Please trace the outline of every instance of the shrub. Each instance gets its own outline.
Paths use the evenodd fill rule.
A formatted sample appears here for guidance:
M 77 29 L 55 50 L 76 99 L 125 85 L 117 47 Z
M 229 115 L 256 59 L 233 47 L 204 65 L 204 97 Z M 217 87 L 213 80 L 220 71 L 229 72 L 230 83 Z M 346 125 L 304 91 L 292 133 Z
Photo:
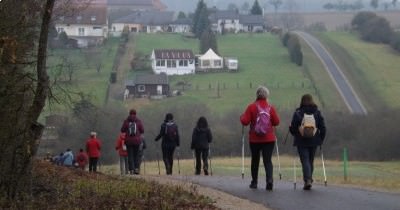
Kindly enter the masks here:
M 395 50 L 400 52 L 400 33 L 394 33 L 392 37 L 391 42 L 390 44 L 393 49 L 395 49 Z

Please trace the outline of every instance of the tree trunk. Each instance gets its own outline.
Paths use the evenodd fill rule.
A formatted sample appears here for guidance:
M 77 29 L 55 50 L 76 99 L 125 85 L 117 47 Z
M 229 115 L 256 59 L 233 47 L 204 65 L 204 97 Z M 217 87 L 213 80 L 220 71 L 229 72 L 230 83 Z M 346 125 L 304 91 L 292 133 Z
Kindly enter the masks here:
M 2 202 L 16 199 L 20 199 L 30 194 L 30 174 L 33 156 L 35 155 L 37 148 L 44 126 L 38 123 L 37 120 L 45 104 L 49 88 L 49 80 L 46 69 L 47 36 L 53 8 L 55 0 L 48 0 L 41 5 L 42 10 L 41 25 L 36 25 L 40 32 L 37 44 L 37 58 L 36 73 L 29 72 L 33 70 L 23 62 L 24 58 L 18 59 L 20 55 L 16 51 L 12 49 L 13 45 L 3 46 L 1 57 L 0 70 L 0 118 L 2 121 L 0 123 L 0 196 Z M 18 50 L 25 51 L 30 51 L 35 50 L 30 46 L 22 43 L 20 34 L 27 34 L 28 27 L 20 27 L 16 33 L 9 36 L 16 38 L 12 41 Z M 37 81 L 32 80 L 32 76 L 37 76 Z M 25 4 L 36 4 L 33 2 L 24 2 Z M 19 14 L 13 18 L 18 18 L 24 14 Z M 35 33 L 28 36 L 34 36 L 39 34 Z M 34 12 L 25 10 L 26 13 Z M 17 57 L 17 61 L 11 58 Z

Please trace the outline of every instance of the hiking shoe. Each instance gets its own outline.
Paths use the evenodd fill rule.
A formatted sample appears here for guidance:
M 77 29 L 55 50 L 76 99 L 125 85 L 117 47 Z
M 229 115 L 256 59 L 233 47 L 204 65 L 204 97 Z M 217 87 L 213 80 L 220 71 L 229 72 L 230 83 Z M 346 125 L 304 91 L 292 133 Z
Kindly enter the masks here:
M 304 184 L 303 190 L 311 190 L 312 184 L 311 185 L 312 181 L 311 180 L 307 180 Z
M 253 189 L 257 189 L 257 183 L 253 182 L 251 182 L 251 185 L 250 183 L 249 188 Z
M 272 191 L 273 189 L 273 183 L 267 183 L 266 188 L 267 191 Z
M 204 170 L 204 175 L 208 176 L 208 170 Z

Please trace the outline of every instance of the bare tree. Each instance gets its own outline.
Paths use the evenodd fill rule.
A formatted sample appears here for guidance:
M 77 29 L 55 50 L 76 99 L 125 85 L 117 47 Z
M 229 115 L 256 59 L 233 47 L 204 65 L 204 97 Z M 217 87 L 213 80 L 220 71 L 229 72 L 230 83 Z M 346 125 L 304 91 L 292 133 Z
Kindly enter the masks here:
M 44 126 L 37 122 L 50 92 L 50 81 L 46 67 L 48 33 L 52 17 L 53 9 L 55 6 L 55 0 L 32 0 L 28 1 L 2 1 L 0 9 L 0 93 L 1 97 L 0 101 L 0 118 L 2 122 L 0 126 L 0 192 L 2 200 L 6 202 L 22 198 L 26 195 L 29 195 L 30 188 L 29 181 L 31 164 L 33 157 L 36 153 L 40 137 L 44 128 Z
M 299 8 L 295 0 L 286 0 L 284 4 L 285 9 L 289 12 L 285 13 L 283 13 L 280 17 L 281 23 L 282 21 L 283 28 L 285 28 L 290 31 L 291 30 L 297 29 L 303 27 L 304 23 L 304 19 L 300 14 L 298 11 L 298 7 Z
M 274 8 L 274 24 L 276 24 L 277 12 L 280 7 L 282 4 L 283 3 L 282 0 L 269 0 L 269 2 Z

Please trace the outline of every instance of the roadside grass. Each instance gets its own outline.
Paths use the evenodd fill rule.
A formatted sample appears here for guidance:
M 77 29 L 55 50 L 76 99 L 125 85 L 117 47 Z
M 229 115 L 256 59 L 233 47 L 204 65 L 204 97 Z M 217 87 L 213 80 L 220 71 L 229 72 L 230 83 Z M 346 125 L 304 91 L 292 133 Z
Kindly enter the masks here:
M 348 172 L 347 181 L 344 181 L 343 162 L 336 160 L 325 160 L 325 163 L 328 185 L 336 185 L 391 192 L 400 193 L 400 161 L 372 162 L 348 161 Z M 236 176 L 241 177 L 241 157 L 211 157 L 211 163 L 213 175 L 218 176 Z M 297 183 L 302 184 L 302 176 L 301 165 L 298 157 L 293 158 L 292 156 L 284 155 L 280 157 L 280 161 L 282 180 L 293 182 L 294 178 L 294 160 L 296 165 Z M 314 164 L 314 180 L 315 184 L 324 185 L 324 180 L 321 158 L 319 152 L 317 152 Z M 179 163 L 181 175 L 194 175 L 194 159 L 181 159 Z M 158 175 L 158 161 L 145 161 L 141 168 L 141 174 L 148 175 Z M 106 166 L 102 169 L 107 173 L 114 174 L 119 174 L 119 165 L 114 165 Z M 277 156 L 274 154 L 273 158 L 274 170 L 274 179 L 279 181 L 279 172 Z M 245 157 L 245 176 L 250 178 L 250 157 Z M 173 174 L 178 175 L 178 163 L 175 155 Z M 159 162 L 161 175 L 165 175 L 165 168 L 161 159 Z M 265 175 L 261 160 L 259 170 L 260 178 Z
M 398 96 L 400 93 L 400 71 L 398 71 L 398 67 L 400 64 L 399 54 L 392 50 L 388 45 L 368 43 L 360 40 L 356 34 L 354 34 L 343 32 L 330 32 L 328 33 L 321 33 L 317 35 L 323 42 L 328 49 L 332 52 L 335 59 L 345 72 L 344 73 L 352 83 L 357 92 L 360 93 L 360 97 L 367 102 L 368 109 L 377 110 L 387 107 L 392 108 L 400 108 L 400 99 Z
M 90 173 L 77 169 L 54 165 L 49 162 L 34 160 L 31 181 L 32 192 L 26 200 L 8 203 L 4 200 L 0 199 L 0 208 L 3 209 L 139 209 L 180 209 L 184 210 L 189 209 L 218 209 L 211 198 L 200 195 L 195 187 L 185 189 L 180 185 L 173 186 L 162 185 L 154 181 L 147 181 L 141 178 L 122 177 L 105 175 L 100 173 Z
M 297 66 L 289 61 L 287 49 L 282 46 L 278 37 L 268 34 L 230 34 L 218 37 L 218 50 L 222 56 L 231 57 L 237 57 L 239 61 L 239 71 L 234 73 L 213 73 L 178 76 L 170 76 L 171 90 L 182 90 L 182 87 L 175 84 L 180 81 L 185 81 L 189 83 L 190 87 L 185 87 L 183 96 L 173 98 L 161 101 L 155 102 L 154 106 L 161 105 L 172 104 L 176 106 L 183 103 L 195 103 L 200 101 L 208 107 L 214 113 L 225 113 L 229 111 L 238 109 L 242 110 L 247 104 L 255 99 L 255 90 L 258 85 L 266 85 L 271 91 L 270 101 L 280 110 L 292 110 L 297 107 L 300 96 L 306 93 L 311 93 L 315 95 L 315 89 L 307 75 L 303 74 L 302 67 Z M 135 50 L 150 55 L 152 48 L 188 48 L 197 52 L 197 40 L 184 38 L 179 35 L 151 34 L 153 35 L 141 34 L 136 37 L 136 46 Z M 343 105 L 339 103 L 333 103 L 329 106 L 335 109 L 341 109 Z M 318 88 L 329 91 L 332 88 L 325 88 L 325 81 L 319 83 Z M 336 95 L 330 93 L 327 100 L 332 100 Z M 319 97 L 315 96 L 318 104 L 320 102 Z M 311 59 L 310 62 L 320 62 Z M 311 64 L 308 68 L 312 68 L 315 66 Z
M 60 100 L 61 100 L 61 104 L 53 103 L 50 108 L 48 103 L 45 109 L 45 114 L 51 111 L 58 112 L 67 112 L 68 108 L 66 105 L 69 101 L 66 96 L 66 92 L 68 93 L 72 100 L 80 100 L 78 93 L 81 92 L 86 95 L 89 95 L 92 102 L 96 105 L 102 106 L 104 104 L 107 92 L 110 74 L 112 70 L 113 63 L 119 41 L 117 38 L 109 38 L 104 46 L 99 47 L 99 51 L 101 52 L 101 57 L 99 57 L 102 66 L 100 72 L 96 71 L 95 65 L 91 63 L 87 64 L 84 50 L 80 49 L 56 49 L 49 51 L 48 63 L 50 76 L 53 81 L 56 77 L 57 65 L 62 64 L 66 65 L 61 58 L 63 56 L 67 56 L 73 65 L 75 66 L 71 82 L 67 82 L 65 78 L 58 78 L 57 87 L 52 90 L 52 94 Z

